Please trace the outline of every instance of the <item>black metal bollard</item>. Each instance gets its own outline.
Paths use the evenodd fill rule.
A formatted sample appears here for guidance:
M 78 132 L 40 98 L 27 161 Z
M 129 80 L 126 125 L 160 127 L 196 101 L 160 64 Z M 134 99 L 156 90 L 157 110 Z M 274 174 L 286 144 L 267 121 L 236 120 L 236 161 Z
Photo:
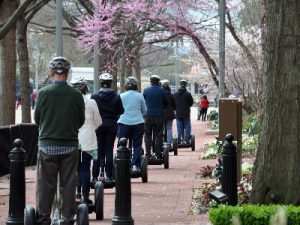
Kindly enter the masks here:
M 223 154 L 222 152 L 223 160 L 223 164 L 222 185 L 222 191 L 226 194 L 227 194 L 229 199 L 228 200 L 229 205 L 237 205 L 237 198 L 238 200 L 237 193 L 237 157 L 236 146 L 232 143 L 234 139 L 233 135 L 229 134 L 228 133 L 225 137 L 226 141 L 223 147 Z
M 115 175 L 116 183 L 115 211 L 114 217 L 112 220 L 112 225 L 133 225 L 134 221 L 131 215 L 131 189 L 130 166 L 130 152 L 128 148 L 126 148 L 127 142 L 126 138 L 121 138 L 119 142 L 120 145 L 117 151 L 116 162 L 116 171 Z
M 9 205 L 9 209 L 8 218 L 6 224 L 9 225 L 24 225 L 24 219 L 25 197 L 25 168 L 26 154 L 25 150 L 21 148 L 22 144 L 22 140 L 16 139 L 13 144 L 14 144 L 14 148 L 10 152 L 9 159 L 10 157 L 10 188 Z

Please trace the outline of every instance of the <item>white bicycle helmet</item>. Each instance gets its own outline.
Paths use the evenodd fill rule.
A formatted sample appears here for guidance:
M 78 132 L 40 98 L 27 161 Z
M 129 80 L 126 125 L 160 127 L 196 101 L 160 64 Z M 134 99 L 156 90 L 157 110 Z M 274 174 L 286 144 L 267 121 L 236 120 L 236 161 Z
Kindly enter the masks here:
M 164 86 L 170 86 L 170 81 L 168 79 L 164 79 L 162 80 L 161 81 L 161 85 Z
M 83 90 L 83 89 L 87 88 L 87 82 L 85 78 L 81 77 L 77 77 L 77 78 L 72 79 L 70 82 L 71 85 L 75 88 L 79 90 Z
M 187 80 L 183 79 L 181 80 L 180 81 L 180 86 L 182 87 L 186 87 L 187 85 Z
M 51 70 L 55 70 L 58 74 L 62 74 L 63 72 L 67 72 L 69 71 L 71 67 L 71 63 L 64 57 L 58 56 L 59 57 L 54 57 L 51 61 L 50 60 L 49 67 Z
M 159 83 L 160 79 L 159 75 L 151 75 L 150 78 L 150 82 L 153 83 Z
M 126 79 L 125 85 L 132 86 L 137 86 L 138 82 L 137 78 L 132 76 L 128 77 Z
M 105 73 L 100 74 L 99 79 L 100 82 L 112 81 L 113 80 L 113 76 L 110 74 L 105 72 Z

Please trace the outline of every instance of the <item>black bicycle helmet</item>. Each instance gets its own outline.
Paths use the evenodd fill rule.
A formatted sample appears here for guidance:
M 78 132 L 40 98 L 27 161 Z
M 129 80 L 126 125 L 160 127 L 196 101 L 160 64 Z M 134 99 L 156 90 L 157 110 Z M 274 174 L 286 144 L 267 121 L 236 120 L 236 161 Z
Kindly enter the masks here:
M 49 66 L 50 69 L 55 71 L 56 73 L 61 74 L 65 72 L 67 72 L 69 71 L 71 67 L 71 63 L 64 57 L 58 56 L 59 57 L 55 57 L 50 61 Z
M 87 82 L 85 78 L 81 77 L 79 77 L 72 79 L 70 82 L 70 83 L 75 89 L 80 90 L 80 91 L 85 89 L 86 87 L 87 89 Z

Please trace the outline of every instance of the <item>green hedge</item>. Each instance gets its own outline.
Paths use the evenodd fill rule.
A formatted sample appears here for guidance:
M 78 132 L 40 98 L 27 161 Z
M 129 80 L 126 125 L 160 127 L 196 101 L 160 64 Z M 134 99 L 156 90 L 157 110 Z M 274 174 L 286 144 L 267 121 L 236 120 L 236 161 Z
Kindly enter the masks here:
M 232 220 L 233 216 L 238 216 L 242 225 L 269 225 L 271 216 L 277 213 L 280 208 L 285 209 L 288 219 L 288 225 L 300 225 L 300 207 L 288 205 L 283 206 L 277 205 L 255 205 L 231 206 L 224 206 L 220 205 L 218 208 L 214 208 L 209 211 L 209 219 L 213 225 L 233 225 Z

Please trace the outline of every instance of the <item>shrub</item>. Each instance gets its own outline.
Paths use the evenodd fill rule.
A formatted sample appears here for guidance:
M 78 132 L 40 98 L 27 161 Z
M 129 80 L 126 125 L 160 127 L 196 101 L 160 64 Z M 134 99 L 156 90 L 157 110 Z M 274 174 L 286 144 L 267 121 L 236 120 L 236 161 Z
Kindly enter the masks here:
M 214 166 L 206 165 L 207 166 L 202 166 L 200 169 L 201 176 L 205 178 L 208 177 L 212 177 L 212 173 L 214 169 Z
M 210 209 L 209 214 L 209 219 L 213 225 L 231 225 L 233 216 L 239 217 L 241 224 L 246 225 L 266 225 L 270 224 L 270 221 L 273 217 L 278 211 L 278 210 L 282 208 L 286 210 L 288 225 L 300 225 L 300 207 L 289 205 L 249 205 L 235 206 L 221 205 L 217 208 Z

